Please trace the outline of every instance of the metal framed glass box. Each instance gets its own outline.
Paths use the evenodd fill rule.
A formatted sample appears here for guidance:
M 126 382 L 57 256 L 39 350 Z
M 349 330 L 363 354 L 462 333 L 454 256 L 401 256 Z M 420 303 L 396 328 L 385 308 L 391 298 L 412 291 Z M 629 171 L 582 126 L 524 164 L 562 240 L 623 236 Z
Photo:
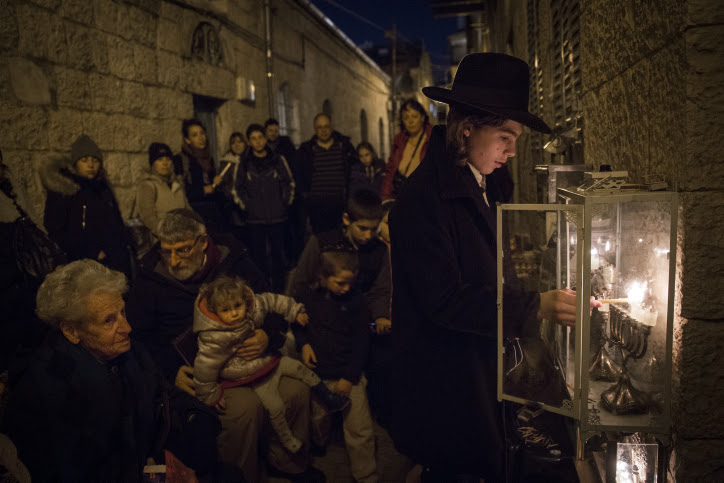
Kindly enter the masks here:
M 585 443 L 592 435 L 610 431 L 647 433 L 662 441 L 668 441 L 671 423 L 671 371 L 678 194 L 670 191 L 646 191 L 644 186 L 613 182 L 609 173 L 607 182 L 591 177 L 580 187 L 557 189 L 558 204 L 534 205 L 511 204 L 498 206 L 498 398 L 538 407 L 577 419 L 579 459 Z M 576 319 L 575 328 L 544 321 L 521 330 L 505 317 L 513 284 L 525 290 L 543 292 L 553 289 L 574 290 L 576 295 Z M 535 268 L 518 266 L 516 256 L 521 238 L 529 240 L 529 245 L 539 252 Z M 590 310 L 589 297 L 594 297 L 603 303 L 603 307 Z M 515 277 L 506 272 L 506 264 L 514 265 Z
M 590 171 L 592 167 L 582 164 L 541 164 L 534 167 L 538 180 L 537 186 L 539 191 L 537 201 L 541 203 L 556 203 L 557 191 L 560 188 L 567 188 L 573 186 L 579 186 L 583 180 L 585 171 Z

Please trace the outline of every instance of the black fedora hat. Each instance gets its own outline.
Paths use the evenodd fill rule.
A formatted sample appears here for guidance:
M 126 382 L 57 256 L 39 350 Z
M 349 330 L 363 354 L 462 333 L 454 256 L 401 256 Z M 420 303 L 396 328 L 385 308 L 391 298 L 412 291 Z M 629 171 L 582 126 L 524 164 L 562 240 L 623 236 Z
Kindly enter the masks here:
M 432 86 L 423 88 L 422 91 L 428 98 L 465 109 L 487 114 L 491 113 L 520 123 L 536 131 L 549 134 L 551 130 L 546 123 L 536 116 L 528 112 L 529 86 L 529 73 L 528 64 L 521 59 L 500 53 L 474 53 L 466 56 L 461 60 L 451 89 Z

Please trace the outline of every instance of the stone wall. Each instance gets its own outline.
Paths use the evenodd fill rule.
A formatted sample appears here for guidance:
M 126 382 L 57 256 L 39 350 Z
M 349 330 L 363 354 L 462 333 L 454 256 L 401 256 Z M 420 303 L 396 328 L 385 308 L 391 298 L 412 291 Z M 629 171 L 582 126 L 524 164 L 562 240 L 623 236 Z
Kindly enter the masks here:
M 581 24 L 586 126 L 586 160 L 595 166 L 614 159 L 617 167 L 628 170 L 634 180 L 640 180 L 645 173 L 661 173 L 678 186 L 680 197 L 677 296 L 674 349 L 674 453 L 671 470 L 677 481 L 718 481 L 724 479 L 724 411 L 720 410 L 724 392 L 724 360 L 717 356 L 724 334 L 724 298 L 721 294 L 724 270 L 724 159 L 721 151 L 724 132 L 724 10 L 717 0 L 669 0 L 653 2 L 583 0 Z
M 656 173 L 664 175 L 680 193 L 674 338 L 673 399 L 673 450 L 668 478 L 679 481 L 724 481 L 724 411 L 720 409 L 724 398 L 724 359 L 719 355 L 724 336 L 724 159 L 722 143 L 724 136 L 724 11 L 719 0 L 580 0 L 580 57 L 583 84 L 582 97 L 585 123 L 584 138 L 586 163 L 596 167 L 604 163 L 629 172 L 632 181 L 640 181 L 645 174 Z M 492 1 L 491 35 L 495 49 L 527 59 L 526 0 Z M 515 175 L 521 187 L 520 199 L 530 198 L 530 187 L 536 185 L 530 170 L 532 155 L 524 138 L 519 145 Z M 550 64 L 550 11 L 553 0 L 537 2 L 543 66 Z M 551 81 L 544 76 L 544 90 Z
M 163 141 L 177 151 L 181 145 L 181 120 L 194 115 L 194 94 L 218 100 L 216 115 L 217 142 L 221 154 L 228 148 L 228 134 L 278 114 L 269 112 L 267 79 L 264 52 L 264 12 L 262 0 L 191 0 L 187 2 L 152 0 L 0 0 L 0 131 L 0 148 L 19 183 L 28 193 L 36 216 L 42 216 L 45 195 L 37 174 L 39 167 L 49 156 L 68 154 L 72 141 L 83 132 L 91 136 L 104 152 L 104 164 L 124 217 L 128 217 L 133 207 L 135 182 L 148 167 L 147 148 L 152 141 Z M 272 0 L 272 18 L 274 70 L 272 89 L 276 91 L 284 82 L 289 85 L 303 134 L 297 140 L 312 136 L 312 117 L 321 110 L 323 100 L 330 99 L 336 111 L 335 126 L 358 143 L 360 132 L 360 110 L 364 108 L 370 121 L 370 141 L 379 144 L 377 122 L 381 118 L 388 129 L 386 104 L 389 93 L 389 78 L 362 58 L 359 53 L 313 13 L 303 0 Z M 200 22 L 209 22 L 218 32 L 224 61 L 218 66 L 191 57 L 191 39 Z M 256 87 L 256 104 L 241 103 L 237 99 L 237 78 L 250 79 Z
M 390 94 L 389 77 L 378 68 L 371 68 L 367 61 L 351 52 L 348 44 L 332 32 L 328 25 L 310 14 L 303 4 L 279 0 L 274 5 L 273 30 L 273 40 L 275 52 L 275 85 L 279 87 L 285 83 L 289 86 L 292 99 L 297 103 L 301 133 L 298 142 L 309 139 L 313 134 L 313 117 L 322 110 L 323 100 L 329 100 L 333 110 L 333 127 L 351 138 L 355 145 L 361 141 L 360 111 L 364 108 L 368 121 L 369 140 L 375 147 L 380 145 L 378 122 L 382 118 L 387 134 L 389 127 L 386 104 Z

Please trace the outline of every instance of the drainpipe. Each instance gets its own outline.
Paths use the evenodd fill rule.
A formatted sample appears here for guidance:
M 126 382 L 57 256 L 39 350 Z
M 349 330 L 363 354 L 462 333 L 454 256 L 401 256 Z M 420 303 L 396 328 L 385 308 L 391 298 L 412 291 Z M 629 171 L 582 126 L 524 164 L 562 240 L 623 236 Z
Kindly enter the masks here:
M 275 114 L 273 72 L 272 44 L 271 17 L 271 0 L 264 0 L 265 34 L 265 48 L 266 70 L 266 76 L 268 96 L 268 101 L 269 117 L 277 117 Z

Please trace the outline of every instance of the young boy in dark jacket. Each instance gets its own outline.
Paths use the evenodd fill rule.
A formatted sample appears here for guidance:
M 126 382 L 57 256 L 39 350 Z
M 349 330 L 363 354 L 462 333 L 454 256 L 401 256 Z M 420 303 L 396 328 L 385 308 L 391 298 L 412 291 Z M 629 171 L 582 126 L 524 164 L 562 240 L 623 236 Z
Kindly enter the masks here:
M 253 260 L 271 280 L 274 291 L 282 292 L 284 273 L 284 229 L 287 218 L 287 209 L 293 201 L 295 184 L 289 167 L 285 159 L 268 147 L 263 126 L 256 124 L 251 124 L 246 133 L 251 148 L 246 152 L 237 168 L 232 196 L 241 209 L 247 213 L 247 219 L 250 253 Z M 267 257 L 267 245 L 269 245 L 269 254 Z
M 294 325 L 292 329 L 304 363 L 316 372 L 331 391 L 350 398 L 350 407 L 344 412 L 343 428 L 352 474 L 356 482 L 375 482 L 379 480 L 376 468 L 373 427 L 366 394 L 366 381 L 363 372 L 367 357 L 369 340 L 369 311 L 360 291 L 354 287 L 359 267 L 357 252 L 353 251 L 329 251 L 321 252 L 320 261 L 319 281 L 317 287 L 308 287 L 299 295 L 298 300 L 305 305 L 311 322 L 305 327 Z M 313 401 L 313 424 L 322 422 L 327 414 Z M 326 435 L 322 435 L 318 444 L 325 444 Z
M 383 215 L 380 196 L 368 189 L 355 192 L 349 199 L 339 227 L 335 229 L 312 236 L 308 241 L 293 273 L 291 295 L 296 297 L 301 290 L 317 281 L 320 267 L 320 253 L 331 248 L 357 251 L 359 258 L 358 286 L 363 295 L 371 314 L 370 322 L 374 322 L 377 333 L 386 333 L 391 330 L 390 315 L 390 295 L 391 291 L 389 255 L 386 245 L 376 237 L 377 230 Z

